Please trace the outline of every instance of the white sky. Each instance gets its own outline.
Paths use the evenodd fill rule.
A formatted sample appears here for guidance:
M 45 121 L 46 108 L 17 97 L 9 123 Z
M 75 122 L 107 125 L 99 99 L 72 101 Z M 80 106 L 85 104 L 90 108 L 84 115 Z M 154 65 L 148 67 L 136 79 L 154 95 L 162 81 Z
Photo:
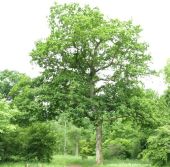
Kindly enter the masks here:
M 49 32 L 48 28 L 47 19 L 46 17 L 49 15 L 49 10 L 55 1 L 56 0 L 0 0 L 0 70 L 8 69 L 15 70 L 26 73 L 31 76 L 35 76 L 38 74 L 38 70 L 32 66 L 29 62 L 30 60 L 29 53 L 34 46 L 34 42 L 47 36 Z M 135 24 L 139 24 L 143 27 L 142 37 L 150 46 L 149 51 L 153 58 L 153 66 L 158 69 L 162 69 L 165 64 L 168 57 L 170 57 L 170 0 L 58 0 L 59 3 L 72 2 L 78 2 L 82 4 L 89 4 L 93 6 L 98 6 L 104 14 L 110 17 L 114 18 L 118 18 L 122 20 L 132 19 Z M 150 80 L 150 78 L 147 82 L 150 88 L 152 87 L 160 92 L 162 91 L 164 87 L 162 79 L 158 79 Z

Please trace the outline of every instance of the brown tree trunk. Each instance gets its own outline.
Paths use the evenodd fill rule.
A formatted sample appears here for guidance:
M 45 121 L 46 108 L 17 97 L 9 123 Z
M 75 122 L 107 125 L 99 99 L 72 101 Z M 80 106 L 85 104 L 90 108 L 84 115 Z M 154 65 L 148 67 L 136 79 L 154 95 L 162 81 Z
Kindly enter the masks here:
M 96 164 L 99 165 L 103 164 L 103 160 L 102 145 L 102 123 L 99 123 L 96 127 Z
M 102 147 L 102 121 L 98 121 L 100 119 L 95 120 L 97 121 L 96 129 L 96 164 L 99 165 L 103 164 L 103 160 Z M 96 71 L 95 71 L 94 67 L 91 67 L 90 72 L 90 79 L 91 77 L 90 86 L 90 97 L 92 100 L 94 96 L 95 98 L 95 84 L 93 80 L 94 76 L 96 75 Z M 92 106 L 93 110 L 92 108 L 93 112 L 96 112 L 96 110 L 94 106 Z

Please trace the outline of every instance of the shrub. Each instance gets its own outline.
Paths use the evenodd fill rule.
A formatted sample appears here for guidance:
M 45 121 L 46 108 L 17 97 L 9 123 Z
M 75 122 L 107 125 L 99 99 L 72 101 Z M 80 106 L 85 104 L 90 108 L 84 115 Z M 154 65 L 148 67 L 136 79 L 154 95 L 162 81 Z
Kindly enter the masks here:
M 144 159 L 149 159 L 152 163 L 152 164 L 157 166 L 161 166 L 161 167 L 167 164 L 170 159 L 169 160 L 170 154 L 170 125 L 166 125 L 161 127 L 156 130 L 154 135 L 150 136 L 148 139 L 148 148 L 145 150 L 144 150 L 142 154 Z
M 95 150 L 94 145 L 95 147 L 95 140 L 94 142 L 91 138 L 91 140 L 83 139 L 81 140 L 80 141 L 80 155 L 81 155 L 83 159 L 87 157 L 87 156 L 91 156 L 95 154 L 94 152 Z
M 115 158 L 119 158 L 123 159 L 129 157 L 129 155 L 127 154 L 129 154 L 127 150 L 126 152 L 126 148 L 124 144 L 123 146 L 123 144 L 120 140 L 122 139 L 118 140 L 120 141 L 116 140 L 112 140 L 107 142 L 107 145 L 105 142 L 104 151 L 104 158 L 109 159 Z
M 56 136 L 51 125 L 52 124 L 46 123 L 34 123 L 36 124 L 31 124 L 33 125 L 29 127 L 28 131 L 27 138 L 26 155 L 27 159 L 32 160 L 47 161 L 49 162 L 52 158 L 52 156 L 56 147 Z
M 26 132 L 22 129 L 18 127 L 17 126 L 15 130 L 9 130 L 3 133 L 4 134 L 0 136 L 0 160 L 3 161 L 14 161 L 23 160 L 24 146 L 25 142 L 25 138 Z
M 140 143 L 138 141 L 134 140 L 125 139 L 121 138 L 117 138 L 114 140 L 107 140 L 104 144 L 104 158 L 109 159 L 118 158 L 123 159 L 132 158 L 136 158 L 138 154 L 140 151 Z

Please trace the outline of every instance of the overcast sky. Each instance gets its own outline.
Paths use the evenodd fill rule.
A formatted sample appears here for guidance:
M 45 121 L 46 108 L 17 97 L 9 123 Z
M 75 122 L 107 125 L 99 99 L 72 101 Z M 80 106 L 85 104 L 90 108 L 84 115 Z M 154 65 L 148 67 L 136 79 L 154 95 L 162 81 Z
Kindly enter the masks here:
M 47 36 L 49 32 L 48 28 L 47 19 L 49 12 L 50 8 L 56 0 L 0 0 L 0 70 L 8 69 L 15 70 L 26 73 L 31 76 L 35 76 L 38 74 L 38 70 L 34 68 L 30 63 L 29 53 L 34 46 L 34 42 Z M 104 14 L 110 17 L 119 19 L 124 20 L 132 19 L 135 24 L 139 24 L 143 27 L 142 38 L 150 45 L 149 51 L 153 58 L 153 66 L 157 69 L 162 69 L 165 64 L 168 57 L 170 57 L 170 0 L 58 0 L 59 3 L 72 2 L 77 2 L 83 4 L 89 4 L 93 6 L 98 6 Z M 149 79 L 147 84 L 159 91 L 163 91 L 163 81 L 160 79 L 155 79 L 151 82 Z

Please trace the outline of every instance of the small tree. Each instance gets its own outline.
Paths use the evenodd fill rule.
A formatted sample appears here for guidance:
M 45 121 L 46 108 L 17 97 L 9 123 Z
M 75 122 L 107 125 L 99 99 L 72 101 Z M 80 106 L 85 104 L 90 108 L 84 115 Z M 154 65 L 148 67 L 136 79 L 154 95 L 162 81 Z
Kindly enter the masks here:
M 74 126 L 71 126 L 71 127 L 68 132 L 68 136 L 70 141 L 71 141 L 74 146 L 73 146 L 75 151 L 75 155 L 78 156 L 79 156 L 79 152 L 80 148 L 79 149 L 80 145 L 81 133 L 81 129 Z

